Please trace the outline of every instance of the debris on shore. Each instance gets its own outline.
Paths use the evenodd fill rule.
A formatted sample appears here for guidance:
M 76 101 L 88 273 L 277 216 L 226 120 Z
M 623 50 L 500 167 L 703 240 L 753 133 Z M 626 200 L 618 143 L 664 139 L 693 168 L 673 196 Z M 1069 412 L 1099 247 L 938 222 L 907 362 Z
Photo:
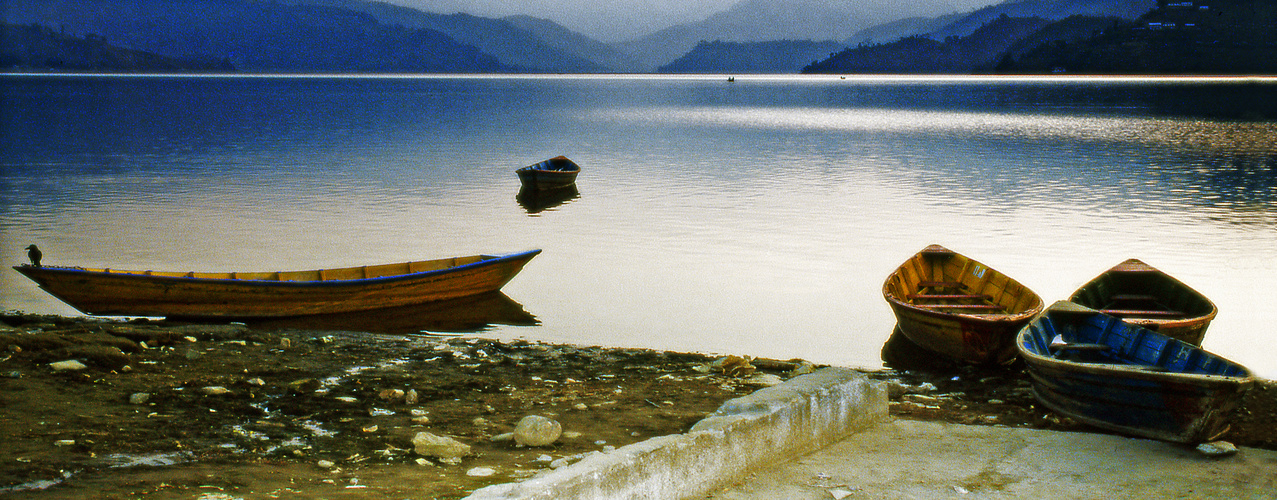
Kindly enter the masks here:
M 194 470 L 238 471 L 243 476 L 289 469 L 288 488 L 349 486 L 358 474 L 399 474 L 427 466 L 431 474 L 411 473 L 414 493 L 455 499 L 478 487 L 517 480 L 628 444 L 687 430 L 726 401 L 818 368 L 806 361 L 491 340 L 475 336 L 411 336 L 306 330 L 260 330 L 237 324 L 212 325 L 0 314 L 0 428 L 0 494 L 57 487 L 86 497 L 151 495 L 171 490 L 188 492 L 211 486 L 231 492 L 242 486 L 225 473 L 197 475 Z M 899 418 L 1087 432 L 1100 432 L 1040 407 L 1020 368 L 899 367 L 864 372 L 889 386 L 892 416 Z M 1260 381 L 1237 412 L 1232 430 L 1220 439 L 1243 446 L 1277 449 L 1277 392 L 1272 381 Z

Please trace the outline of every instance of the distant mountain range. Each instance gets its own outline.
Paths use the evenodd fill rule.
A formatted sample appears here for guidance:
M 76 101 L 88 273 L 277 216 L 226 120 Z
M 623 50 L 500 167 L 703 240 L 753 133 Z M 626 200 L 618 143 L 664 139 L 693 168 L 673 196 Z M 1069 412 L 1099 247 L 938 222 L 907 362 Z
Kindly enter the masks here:
M 518 71 L 516 64 L 504 64 L 494 57 L 435 30 L 411 29 L 399 24 L 384 24 L 368 13 L 325 6 L 234 0 L 5 0 L 5 24 L 44 25 L 64 35 L 83 38 L 95 36 L 118 47 L 174 58 L 224 60 L 242 71 L 337 72 L 488 72 Z
M 370 0 L 4 0 L 0 7 L 6 29 L 0 35 L 0 70 L 214 71 L 293 72 L 541 72 L 574 73 L 655 71 L 744 73 L 812 71 L 817 72 L 1125 71 L 1254 71 L 1273 67 L 1273 1 L 1265 0 L 1011 0 L 963 14 L 945 14 L 945 0 L 745 0 L 700 22 L 672 27 L 629 42 L 606 44 L 549 21 L 520 15 L 498 19 L 462 14 L 438 14 Z M 1221 64 L 1238 56 L 1243 62 Z
M 1076 15 L 1099 16 L 1133 19 L 1157 6 L 1157 0 L 1011 0 L 964 14 L 948 14 L 935 17 L 913 17 L 897 20 L 858 30 L 843 40 L 838 49 L 870 46 L 843 56 L 840 63 L 815 64 L 807 71 L 824 72 L 918 73 L 939 72 L 969 72 L 978 67 L 989 66 L 1021 36 L 1025 36 L 1053 21 Z M 797 66 L 777 65 L 768 70 L 760 70 L 760 64 L 728 64 L 721 61 L 747 61 L 753 55 L 762 60 L 778 61 L 777 53 L 788 51 L 809 55 L 808 47 L 797 42 L 780 42 L 764 45 L 737 43 L 739 44 L 698 45 L 675 64 L 663 66 L 659 71 L 702 72 L 789 72 L 813 62 L 809 60 Z M 984 27 L 982 35 L 963 41 L 951 40 L 970 36 Z M 821 59 L 831 57 L 829 50 L 817 56 Z M 712 56 L 703 53 L 710 48 L 716 53 Z M 719 58 L 720 62 L 710 62 L 711 57 Z M 875 49 L 874 44 L 887 45 Z M 1000 19 L 1014 19 L 996 23 Z M 1035 19 L 1029 23 L 1022 19 Z
M 685 55 L 657 70 L 664 73 L 793 73 L 814 62 L 825 58 L 844 47 L 840 42 L 789 41 L 747 42 L 731 42 L 715 41 L 700 43 Z
M 743 0 L 726 11 L 715 14 L 701 22 L 677 25 L 637 39 L 616 44 L 634 56 L 648 69 L 664 65 L 686 53 L 702 41 L 753 42 L 784 40 L 808 40 L 823 41 L 842 40 L 866 28 L 908 16 L 934 15 L 952 11 L 952 5 L 942 0 L 914 0 L 903 2 L 896 0 Z
M 1003 16 L 984 25 L 971 34 L 963 37 L 951 37 L 943 42 L 920 36 L 907 37 L 892 43 L 859 47 L 842 51 L 821 62 L 812 64 L 802 70 L 807 73 L 970 73 L 983 66 L 990 66 L 1017 41 L 1038 32 L 1051 23 L 1043 18 L 1017 18 Z

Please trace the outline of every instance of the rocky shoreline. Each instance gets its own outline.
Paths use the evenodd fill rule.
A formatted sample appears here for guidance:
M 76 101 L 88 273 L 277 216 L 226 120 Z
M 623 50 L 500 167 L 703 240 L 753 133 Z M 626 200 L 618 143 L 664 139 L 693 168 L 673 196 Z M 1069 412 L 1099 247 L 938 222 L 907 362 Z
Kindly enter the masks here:
M 683 432 L 728 400 L 818 368 L 810 363 L 643 350 L 495 341 L 477 336 L 449 337 L 283 329 L 263 330 L 236 324 L 212 325 L 148 321 L 120 321 L 9 314 L 0 317 L 0 437 L 7 444 L 0 453 L 0 494 L 37 497 L 56 492 L 59 498 L 189 497 L 192 491 L 236 493 L 266 489 L 314 494 L 359 487 L 361 478 L 390 475 L 412 494 L 456 499 L 481 486 L 521 479 L 593 453 L 658 436 Z M 1026 378 L 1016 368 L 987 370 L 959 366 L 904 370 L 864 370 L 891 387 L 891 413 L 898 418 L 1092 432 L 1097 431 L 1044 410 L 1034 400 Z M 1227 439 L 1239 445 L 1277 449 L 1277 393 L 1271 381 L 1261 381 L 1238 411 Z

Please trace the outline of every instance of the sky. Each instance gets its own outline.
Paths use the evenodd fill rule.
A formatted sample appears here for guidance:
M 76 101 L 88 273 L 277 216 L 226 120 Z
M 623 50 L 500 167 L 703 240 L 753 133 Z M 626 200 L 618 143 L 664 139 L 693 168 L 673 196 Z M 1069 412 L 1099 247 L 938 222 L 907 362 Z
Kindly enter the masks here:
M 726 10 L 741 0 L 629 0 L 617 2 L 593 0 L 384 0 L 389 2 L 433 12 L 448 13 L 463 12 L 486 17 L 500 17 L 517 14 L 524 14 L 552 20 L 573 30 L 605 42 L 630 40 L 673 25 L 701 21 L 718 12 Z M 999 2 L 1003 0 L 946 0 L 956 11 L 963 12 Z

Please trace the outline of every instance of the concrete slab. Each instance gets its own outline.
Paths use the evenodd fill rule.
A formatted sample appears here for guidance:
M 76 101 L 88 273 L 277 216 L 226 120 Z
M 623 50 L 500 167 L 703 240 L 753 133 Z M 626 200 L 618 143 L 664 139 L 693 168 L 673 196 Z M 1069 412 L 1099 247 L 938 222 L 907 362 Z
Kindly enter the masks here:
M 886 387 L 853 370 L 826 368 L 724 403 L 716 412 L 697 424 L 688 433 L 655 438 L 584 458 L 580 462 L 541 474 L 520 482 L 490 486 L 473 492 L 468 499 L 671 499 L 695 497 L 740 480 L 752 471 L 775 466 L 836 442 L 855 431 L 872 426 L 886 419 L 888 404 Z
M 700 497 L 719 500 L 770 499 L 925 499 L 1082 498 L 1109 499 L 1194 498 L 1277 499 L 1277 451 L 1244 448 L 1231 457 L 1207 458 L 1190 447 L 1162 442 L 1100 434 L 1060 432 L 989 426 L 971 426 L 899 420 L 851 436 L 833 445 L 785 465 L 759 471 L 739 484 Z

